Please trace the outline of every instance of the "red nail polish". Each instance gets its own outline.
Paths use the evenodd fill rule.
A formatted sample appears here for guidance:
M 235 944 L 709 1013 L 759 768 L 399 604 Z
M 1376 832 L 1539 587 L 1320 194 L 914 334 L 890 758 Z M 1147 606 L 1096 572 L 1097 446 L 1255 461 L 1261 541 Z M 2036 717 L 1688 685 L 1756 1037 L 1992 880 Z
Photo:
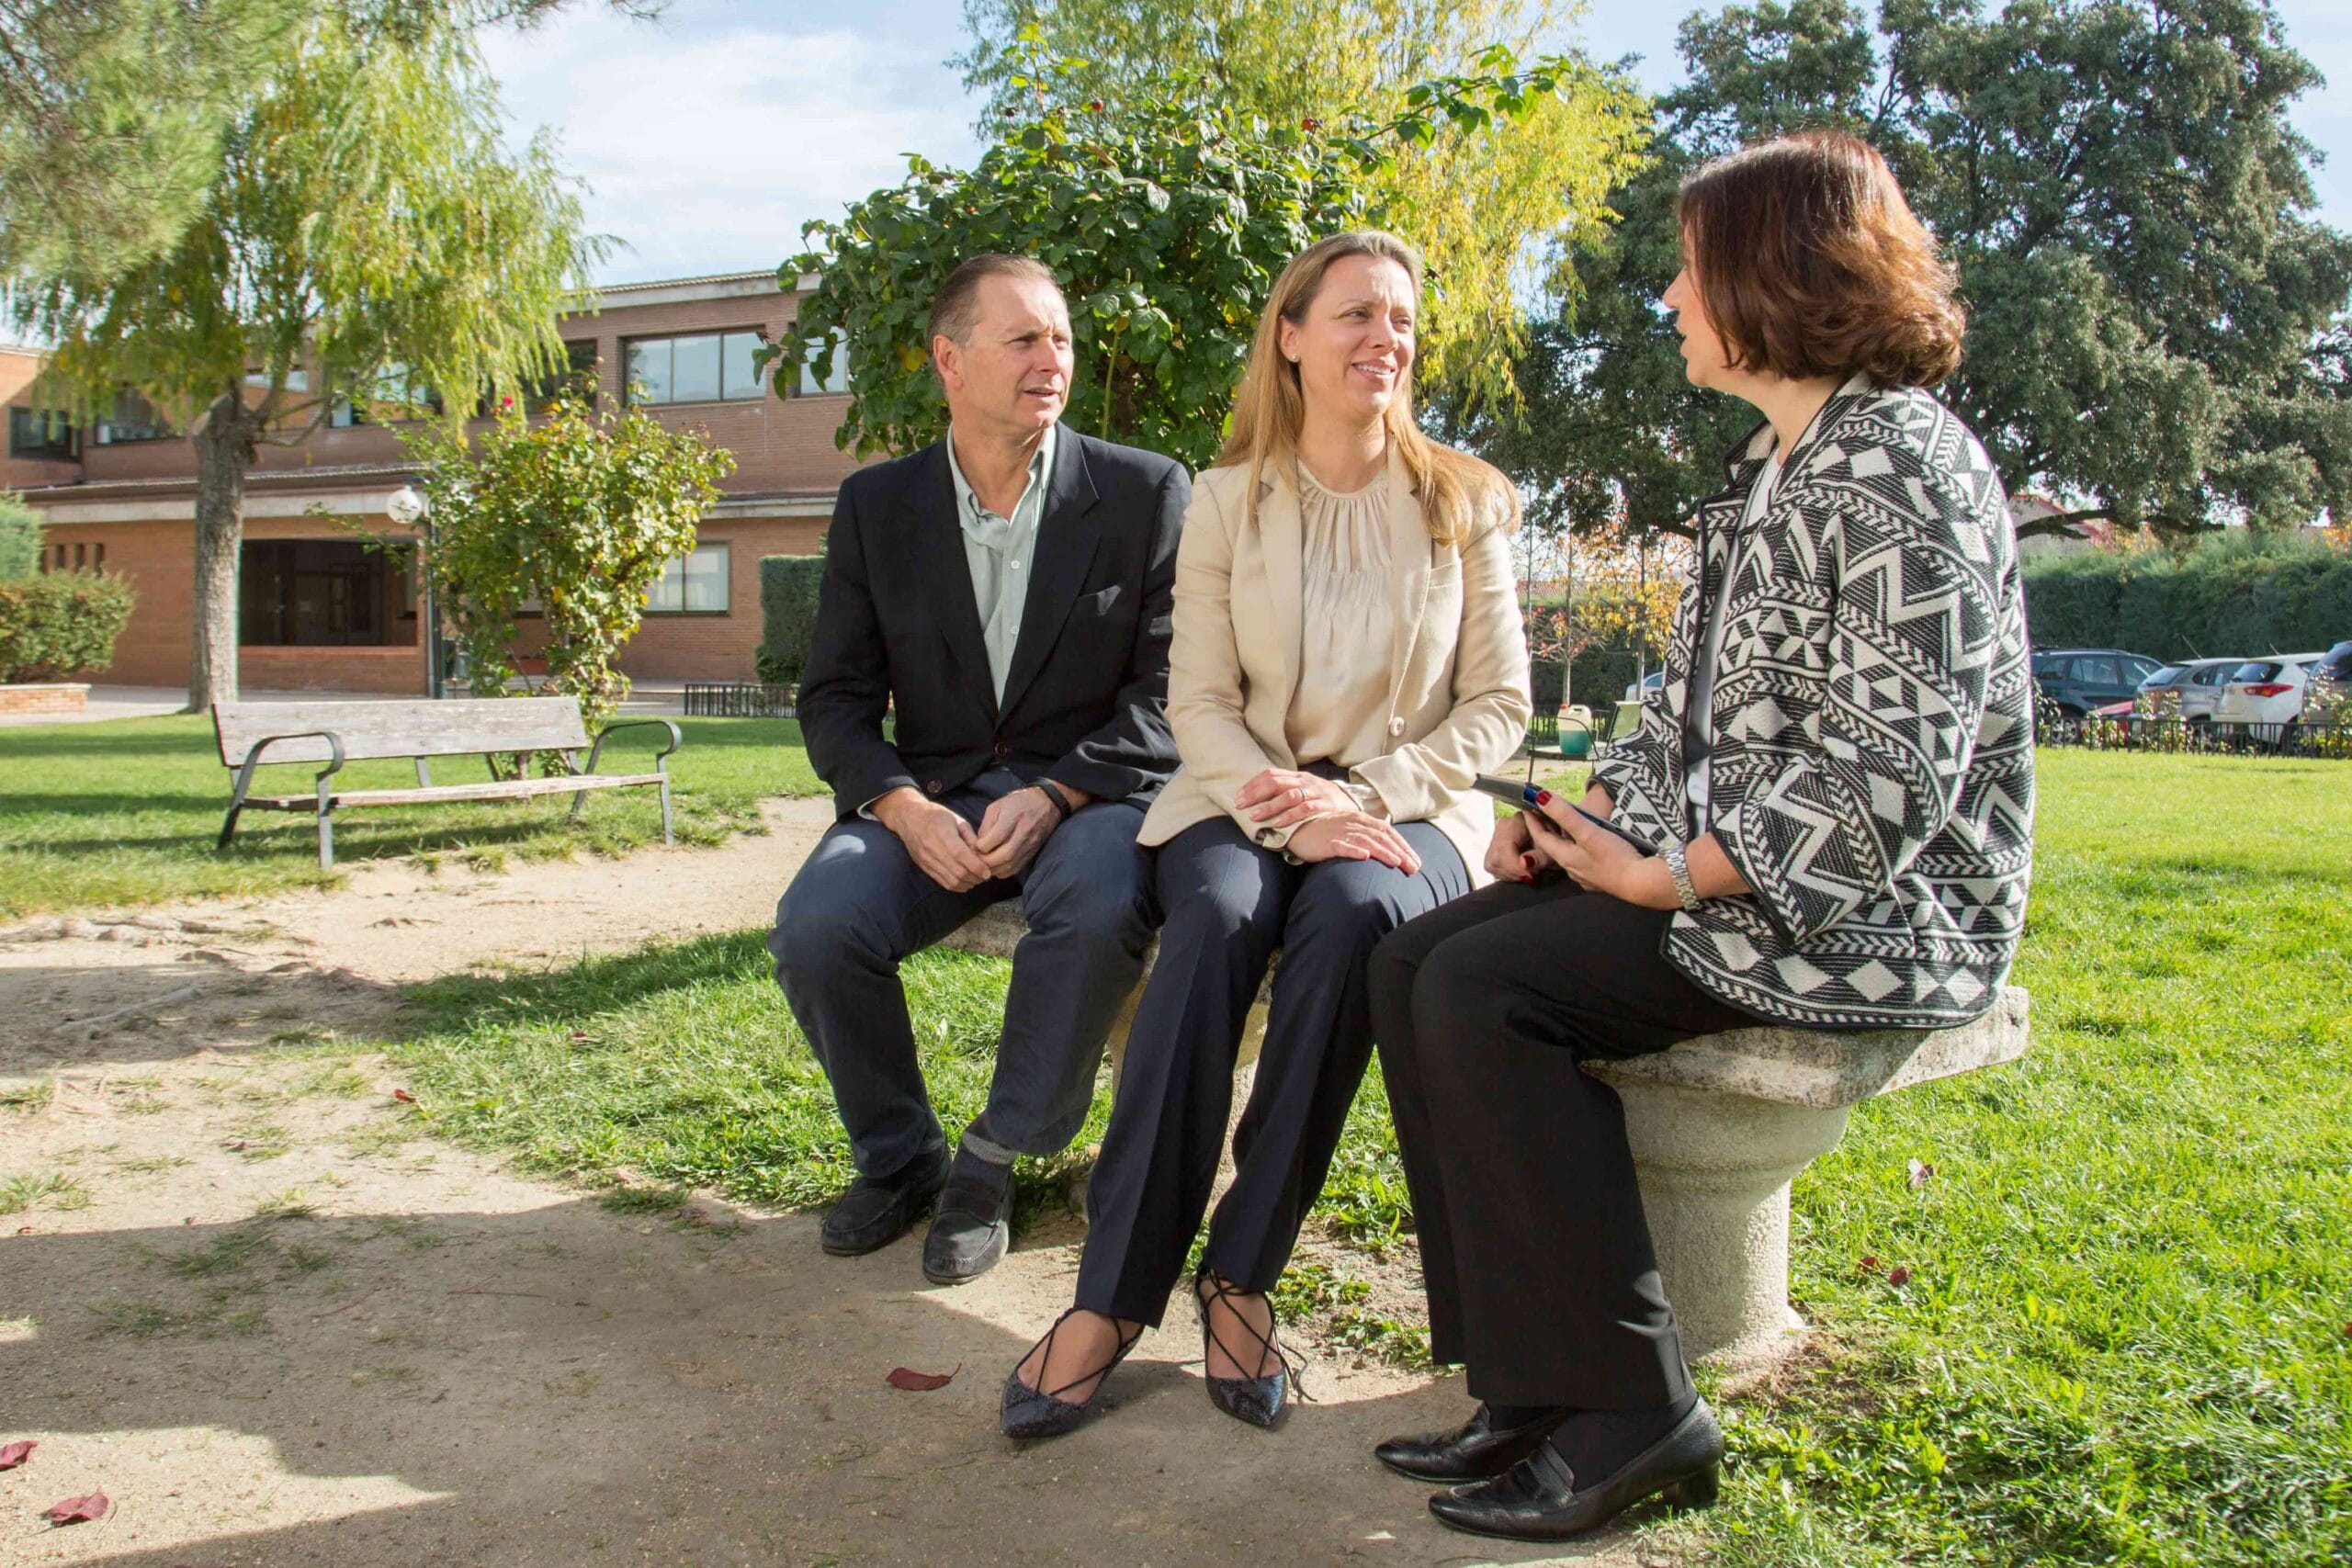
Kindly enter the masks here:
M 1553 794 L 1547 790 L 1539 791 L 1536 798 L 1539 805 L 1549 805 L 1553 798 Z

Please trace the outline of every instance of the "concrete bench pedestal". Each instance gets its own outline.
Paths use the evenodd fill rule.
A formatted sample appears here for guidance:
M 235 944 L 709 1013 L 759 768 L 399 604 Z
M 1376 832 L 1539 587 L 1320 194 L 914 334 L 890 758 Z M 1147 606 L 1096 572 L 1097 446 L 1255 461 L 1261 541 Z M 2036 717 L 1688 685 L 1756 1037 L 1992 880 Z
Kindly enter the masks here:
M 2008 986 L 1987 1014 L 1967 1025 L 1941 1031 L 1817 1032 L 1766 1026 L 1695 1039 L 1649 1057 L 1588 1065 L 1623 1101 L 1636 1170 L 1666 1290 L 1679 1317 L 1686 1357 L 1735 1370 L 1759 1368 L 1795 1348 L 1805 1326 L 1788 1301 L 1790 1191 L 1793 1177 L 1841 1138 L 1852 1106 L 1874 1096 L 2019 1057 L 2028 1044 L 2028 993 Z M 1009 959 L 1027 928 L 1014 902 L 988 909 L 950 938 L 948 946 Z M 1265 1030 L 1267 990 L 1261 988 L 1237 1064 L 1245 1076 L 1252 1070 Z M 1114 1026 L 1109 1043 L 1115 1075 L 1141 984 Z M 1238 1118 L 1247 1091 L 1245 1082 L 1232 1107 Z
M 1666 1290 L 1679 1317 L 1686 1357 L 1735 1370 L 1758 1368 L 1791 1351 L 1805 1331 L 1787 1295 L 1791 1183 L 1805 1166 L 1838 1145 L 1853 1105 L 1874 1096 L 2019 1057 L 2028 1046 L 2029 1003 L 2025 990 L 2007 986 L 1991 1010 L 1971 1024 L 1943 1031 L 1822 1032 L 1763 1026 L 1689 1041 L 1656 1055 L 1587 1066 L 1617 1090 L 1624 1105 L 1631 1146 Z

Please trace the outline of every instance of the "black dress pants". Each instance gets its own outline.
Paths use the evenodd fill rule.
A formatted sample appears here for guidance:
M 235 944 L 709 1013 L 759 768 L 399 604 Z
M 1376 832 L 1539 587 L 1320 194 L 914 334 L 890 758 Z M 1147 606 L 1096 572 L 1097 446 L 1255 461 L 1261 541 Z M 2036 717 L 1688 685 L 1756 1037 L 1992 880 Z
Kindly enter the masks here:
M 1500 882 L 1404 925 L 1375 950 L 1370 974 L 1374 1025 L 1414 1209 L 1430 1308 L 1433 1360 L 1464 1365 L 1469 1393 L 1488 1404 L 1601 1410 L 1643 1409 L 1677 1402 L 1690 1389 L 1674 1315 L 1662 1289 L 1616 1092 L 1580 1069 L 1584 1059 L 1655 1054 L 1680 1041 L 1759 1021 L 1702 990 L 1665 960 L 1659 949 L 1670 916 L 1562 883 L 1544 887 Z
M 1220 817 L 1188 829 L 1159 849 L 1154 877 L 1164 917 L 1158 957 L 1131 1026 L 1113 1112 L 1088 1191 L 1090 1226 L 1074 1299 L 1080 1308 L 1158 1325 L 1208 1203 L 1224 1143 L 1239 1041 L 1274 950 L 1281 948 L 1262 1052 L 1233 1145 L 1238 1176 L 1212 1217 L 1203 1265 L 1250 1293 L 1269 1292 L 1285 1269 L 1304 1219 L 1318 1196 L 1372 1050 L 1365 966 L 1381 937 L 1469 888 L 1468 874 L 1452 843 L 1427 821 L 1399 825 L 1422 866 L 1414 876 L 1373 861 L 1337 860 L 1298 866 L 1251 842 L 1229 818 Z

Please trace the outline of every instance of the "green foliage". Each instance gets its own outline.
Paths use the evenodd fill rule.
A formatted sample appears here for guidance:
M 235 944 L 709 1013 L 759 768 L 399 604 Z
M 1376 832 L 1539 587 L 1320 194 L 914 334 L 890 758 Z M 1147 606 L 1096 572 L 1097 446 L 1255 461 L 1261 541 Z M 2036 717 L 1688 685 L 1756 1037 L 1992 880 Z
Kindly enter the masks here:
M 2086 552 L 2029 560 L 2023 570 L 2029 624 L 2036 646 L 2120 647 L 2165 660 L 2322 650 L 2352 636 L 2352 555 L 2301 537 L 2253 536 L 2241 531 L 2204 540 L 2184 551 Z
M 1915 207 L 1956 258 L 1972 313 L 1965 364 L 1942 394 L 1986 443 L 2012 491 L 2043 487 L 2118 519 L 2192 529 L 2238 511 L 2265 525 L 2352 511 L 2352 348 L 2336 319 L 2352 295 L 2352 239 L 2312 219 L 2311 147 L 2290 126 L 2288 108 L 2320 80 L 2259 0 L 1991 6 L 1983 0 L 1888 0 L 1874 28 L 1849 0 L 1761 0 L 1686 21 L 1679 42 L 1690 80 L 1658 102 L 1657 161 L 1610 197 L 1624 221 L 1577 258 L 1585 295 L 1538 333 L 1518 372 L 1530 403 L 1522 428 L 1474 430 L 1479 449 L 1585 525 L 1623 508 L 1638 528 L 1681 528 L 1697 499 L 1721 487 L 1721 454 L 1754 420 L 1747 405 L 1687 387 L 1674 334 L 1656 305 L 1678 266 L 1675 197 L 1679 180 L 1704 160 L 1789 129 L 1832 125 L 1859 132 L 1887 153 Z
M 829 376 L 844 352 L 853 392 L 836 441 L 861 453 L 910 451 L 943 433 L 946 412 L 929 367 L 927 308 L 938 287 L 961 260 L 988 250 L 1033 255 L 1055 272 L 1071 303 L 1077 368 L 1067 422 L 1093 434 L 1165 453 L 1197 468 L 1213 457 L 1263 300 L 1282 265 L 1315 238 L 1380 217 L 1369 197 L 1398 152 L 1485 132 L 1574 96 L 1591 70 L 1571 57 L 1545 56 L 1522 69 L 1506 51 L 1482 54 L 1476 73 L 1418 83 L 1394 118 L 1273 125 L 1237 112 L 1221 100 L 1151 83 L 1119 110 L 1063 102 L 1057 84 L 1070 67 L 1034 64 L 1019 82 L 1035 86 L 1045 107 L 1007 113 L 999 139 L 968 174 L 910 156 L 908 179 L 853 205 L 844 220 L 807 224 L 811 249 L 784 264 L 780 281 L 815 271 L 821 280 L 799 309 L 800 339 L 775 350 L 786 367 L 806 360 Z
M 447 417 L 463 418 L 480 389 L 508 389 L 564 363 L 557 314 L 584 288 L 600 244 L 582 236 L 579 201 L 543 137 L 510 152 L 495 88 L 462 17 L 428 6 L 401 6 L 402 23 L 377 26 L 316 5 L 254 80 L 243 83 L 199 208 L 169 245 L 138 265 L 90 273 L 62 264 L 28 276 L 10 299 L 16 324 L 56 346 L 45 378 L 53 400 L 87 415 L 130 387 L 193 436 L 198 468 L 195 615 L 198 637 L 191 692 L 198 705 L 235 694 L 236 591 L 244 478 L 262 442 L 295 442 L 325 421 L 334 400 L 398 383 L 408 400 L 445 389 Z
M 613 716 L 630 684 L 614 660 L 641 623 L 646 596 L 670 561 L 692 552 L 699 521 L 734 466 L 733 456 L 694 431 L 670 431 L 642 407 L 599 414 L 579 392 L 560 393 L 536 422 L 508 399 L 493 425 L 469 443 L 462 434 L 428 425 L 411 436 L 410 447 L 423 465 L 417 482 L 428 500 L 431 536 L 422 557 L 423 570 L 469 659 L 477 693 L 502 694 L 515 671 L 514 646 L 521 605 L 536 599 L 543 610 L 549 688 L 577 696 L 591 729 Z
M 16 493 L 0 491 L 0 582 L 29 578 L 38 572 L 42 558 L 43 544 L 39 513 Z
M 975 44 L 960 61 L 967 84 L 989 93 L 983 136 L 1052 104 L 1071 110 L 1100 101 L 1116 117 L 1161 97 L 1216 107 L 1238 123 L 1340 128 L 1358 122 L 1394 129 L 1363 173 L 1368 202 L 1424 250 L 1431 276 L 1418 323 L 1417 378 L 1500 407 L 1515 401 L 1510 375 L 1532 283 L 1555 298 L 1574 297 L 1580 286 L 1565 243 L 1573 233 L 1596 240 L 1610 219 L 1605 195 L 1633 173 L 1648 133 L 1648 105 L 1621 67 L 1597 65 L 1576 52 L 1542 54 L 1572 28 L 1582 6 L 1561 0 L 968 0 L 965 17 Z M 1056 70 L 1036 69 L 1039 54 L 1059 57 Z
M 760 561 L 760 586 L 763 635 L 755 660 L 760 680 L 775 684 L 796 684 L 802 677 L 813 637 L 820 585 L 825 570 L 821 541 L 818 555 L 767 557 Z
M 845 339 L 853 396 L 837 440 L 860 453 L 912 450 L 944 433 L 946 412 L 930 369 L 925 317 L 935 289 L 962 259 L 989 250 L 1034 255 L 1057 274 L 1071 304 L 1077 365 L 1068 422 L 1091 434 L 1166 453 L 1196 468 L 1213 457 L 1262 300 L 1282 265 L 1312 239 L 1365 217 L 1356 163 L 1327 140 L 1303 130 L 1238 125 L 1221 113 L 1155 102 L 1118 119 L 1057 107 L 1007 130 L 968 175 L 910 157 L 908 179 L 853 205 L 845 220 L 808 225 L 814 249 L 786 264 L 784 274 L 821 273 L 797 316 L 824 374 L 832 368 L 834 333 Z
M 127 582 L 111 575 L 85 572 L 60 572 L 0 582 L 0 682 L 52 681 L 75 672 L 105 671 L 111 664 L 115 644 L 133 607 L 133 595 Z

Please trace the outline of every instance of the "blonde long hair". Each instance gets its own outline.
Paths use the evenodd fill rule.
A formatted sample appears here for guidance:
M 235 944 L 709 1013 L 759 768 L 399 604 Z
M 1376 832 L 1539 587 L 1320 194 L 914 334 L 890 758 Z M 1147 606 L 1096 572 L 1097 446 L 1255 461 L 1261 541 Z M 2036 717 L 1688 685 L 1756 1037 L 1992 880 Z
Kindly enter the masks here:
M 1236 397 L 1229 432 L 1215 466 L 1248 468 L 1247 507 L 1253 526 L 1260 484 L 1267 465 L 1293 462 L 1306 412 L 1300 368 L 1280 351 L 1280 322 L 1302 325 L 1332 263 L 1358 255 L 1392 261 L 1403 268 L 1419 296 L 1424 274 L 1424 260 L 1411 244 L 1384 231 L 1362 230 L 1329 236 L 1295 255 L 1277 277 L 1261 317 Z M 1388 436 L 1409 475 L 1432 539 L 1458 548 L 1474 536 L 1482 510 L 1498 511 L 1506 529 L 1518 525 L 1521 505 L 1514 486 L 1490 464 L 1428 438 L 1413 418 L 1409 382 L 1390 400 L 1384 418 Z

